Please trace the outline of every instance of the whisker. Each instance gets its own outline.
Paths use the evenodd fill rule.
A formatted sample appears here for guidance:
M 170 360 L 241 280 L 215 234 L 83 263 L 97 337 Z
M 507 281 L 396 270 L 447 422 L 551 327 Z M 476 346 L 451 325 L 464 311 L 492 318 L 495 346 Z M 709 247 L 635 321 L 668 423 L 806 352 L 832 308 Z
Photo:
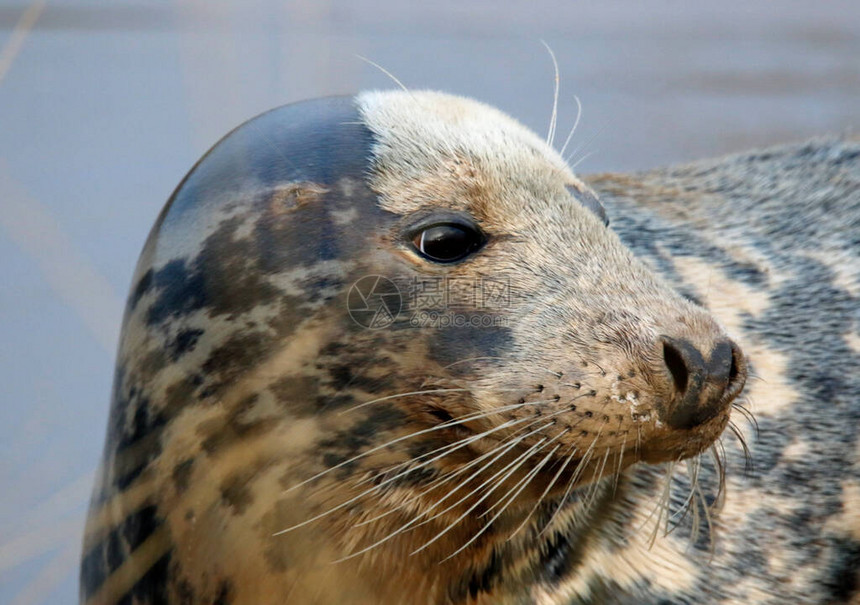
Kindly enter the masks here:
M 715 538 L 713 521 L 711 515 L 711 507 L 707 506 L 707 501 L 701 489 L 701 486 L 697 484 L 696 490 L 702 504 L 702 509 L 704 513 L 706 523 L 708 527 L 708 536 L 709 542 L 710 560 L 712 560 L 715 553 Z
M 551 118 L 546 141 L 549 146 L 553 145 L 557 121 L 557 114 L 560 82 L 559 67 L 554 53 L 548 44 L 543 39 L 541 42 L 549 54 L 553 64 L 554 72 L 554 86 L 553 105 Z
M 545 437 L 540 440 L 515 459 L 512 463 L 514 466 L 503 475 L 488 492 L 480 498 L 461 515 L 435 536 L 418 548 L 413 551 L 410 555 L 414 555 L 424 550 L 439 539 L 454 527 L 485 500 L 515 472 L 516 472 L 523 463 L 530 458 L 546 439 Z M 504 469 L 492 477 L 497 477 Z
M 503 412 L 534 404 L 533 402 L 524 402 L 465 415 L 413 433 L 399 437 L 365 451 L 326 469 L 299 483 L 286 489 L 280 493 L 285 494 L 309 483 L 331 472 L 371 454 L 389 447 L 397 443 L 428 433 L 449 428 L 468 421 L 490 416 Z
M 497 477 L 520 459 L 520 455 L 495 474 L 456 502 L 429 518 L 422 520 L 420 516 L 414 518 L 396 530 L 371 545 L 334 562 L 340 562 L 364 553 L 411 528 L 426 524 L 451 510 L 485 487 Z M 431 512 L 472 480 L 502 457 L 520 442 L 532 435 L 537 433 L 555 424 L 551 422 L 515 439 L 507 445 L 502 444 L 496 449 L 503 448 L 491 461 L 473 474 L 466 481 L 461 483 L 441 498 L 428 507 L 422 516 Z M 478 504 L 493 491 L 494 487 L 480 500 Z M 534 445 L 539 445 L 544 439 Z M 525 452 L 530 452 L 535 446 Z M 476 459 L 470 465 L 477 463 Z M 493 453 L 490 452 L 481 458 Z M 432 491 L 428 489 L 425 493 Z
M 578 126 L 582 113 L 582 105 L 580 100 L 578 96 L 574 95 L 575 100 L 577 105 L 577 112 L 574 124 L 569 133 L 560 151 L 559 150 L 559 155 L 564 156 L 565 151 L 573 136 Z
M 595 150 L 596 151 L 591 151 L 587 153 L 586 153 L 582 156 L 574 163 L 569 167 L 572 171 L 576 169 L 576 167 L 593 155 L 597 151 Z
M 521 441 L 534 434 L 553 425 L 549 423 L 518 438 L 507 448 L 500 455 L 471 476 L 467 481 L 461 483 L 449 492 L 442 498 L 429 507 L 427 512 L 431 511 L 447 499 L 470 481 L 475 478 Z M 451 510 L 484 488 L 520 458 L 518 456 L 499 471 L 456 502 L 433 516 L 426 519 L 420 524 L 424 524 L 433 520 L 445 513 Z M 543 438 L 538 444 L 542 442 L 546 438 Z
M 516 445 L 520 440 L 510 443 L 504 440 L 498 445 L 456 470 L 438 477 L 426 485 L 424 490 L 405 500 L 397 506 L 368 519 L 355 524 L 357 526 L 365 525 L 406 508 L 411 504 L 421 499 L 434 490 L 464 473 L 490 456 L 497 455 L 488 465 L 492 465 L 495 461 Z M 481 473 L 484 467 L 468 478 L 446 496 L 443 500 Z M 432 510 L 435 504 L 428 508 L 422 515 Z M 436 504 L 441 503 L 440 499 Z
M 432 481 L 427 485 L 425 490 L 414 496 L 406 500 L 399 506 L 386 512 L 356 524 L 356 526 L 364 525 L 388 515 L 418 500 L 443 483 L 449 481 L 478 463 L 485 458 L 491 456 L 501 448 L 506 446 L 506 441 L 502 441 L 499 445 L 472 460 L 465 465 Z M 499 430 L 530 420 L 530 417 L 517 420 L 513 420 L 468 439 L 468 443 L 457 446 L 462 447 Z M 452 449 L 433 459 L 434 461 L 443 457 L 451 453 Z M 410 471 L 425 465 L 425 463 L 420 466 L 414 467 L 410 467 Z M 533 421 L 529 426 L 533 425 L 537 421 Z
M 622 471 L 623 457 L 624 452 L 626 443 L 626 434 L 624 439 L 622 440 L 619 454 L 618 463 L 617 469 L 614 475 L 613 488 L 613 493 L 614 495 L 617 491 L 618 482 L 621 476 Z
M 451 444 L 447 444 L 432 451 L 421 455 L 399 464 L 385 471 L 387 473 L 393 472 L 400 468 L 406 468 L 396 475 L 386 479 L 375 487 L 379 487 L 409 473 L 426 466 L 444 457 L 457 450 L 467 446 L 495 432 L 515 425 L 528 419 L 511 420 L 481 433 L 461 439 Z M 439 453 L 434 457 L 426 460 L 417 465 L 412 464 L 420 460 L 425 456 Z M 359 486 L 367 482 L 372 481 L 376 477 L 370 477 L 359 482 L 355 485 Z
M 722 509 L 724 502 L 726 480 L 725 479 L 725 466 L 723 462 L 725 458 L 725 451 L 719 452 L 718 447 L 722 448 L 722 443 L 719 439 L 709 450 L 714 460 L 718 476 L 718 487 L 714 502 L 714 508 L 717 512 Z
M 694 545 L 698 538 L 700 532 L 701 522 L 700 506 L 707 506 L 707 503 L 702 493 L 700 481 L 702 465 L 701 454 L 695 458 L 695 470 L 694 477 L 690 483 L 691 492 L 689 505 L 692 509 L 693 513 L 690 546 Z M 696 494 L 701 494 L 697 501 Z
M 601 127 L 585 141 L 578 145 L 565 160 L 569 163 L 573 157 L 583 149 L 590 145 L 603 133 L 604 127 Z M 578 160 L 577 164 L 580 162 Z
M 571 460 L 576 450 L 575 446 L 571 446 L 565 456 L 565 458 L 559 469 L 540 496 L 537 500 L 535 504 L 518 527 L 513 531 L 506 541 L 510 541 L 516 534 L 524 528 L 528 521 L 535 512 L 553 486 L 557 481 Z M 563 433 L 568 431 L 570 429 L 566 429 Z
M 651 519 L 656 512 L 657 518 L 649 539 L 649 550 L 653 547 L 661 525 L 664 513 L 667 513 L 667 501 L 670 493 L 672 476 L 674 472 L 675 461 L 666 464 L 666 478 L 664 486 L 660 496 L 651 512 L 643 524 L 643 528 Z
M 540 449 L 547 446 L 565 434 L 570 429 L 566 429 L 559 433 L 554 437 L 545 442 L 543 446 Z M 485 516 L 487 515 L 507 497 L 506 493 L 497 503 L 491 506 L 484 511 L 480 516 Z M 516 488 L 522 480 L 522 479 L 509 490 L 508 494 Z M 533 470 L 528 472 L 532 472 Z
M 283 534 L 301 527 L 326 516 L 354 503 L 360 499 L 368 496 L 382 487 L 414 469 L 407 469 L 407 470 L 393 477 L 391 477 L 346 501 L 321 513 L 292 526 L 274 533 L 273 536 L 277 536 Z M 532 424 L 545 420 L 566 410 L 561 410 L 554 414 L 537 420 L 533 420 Z M 554 423 L 549 423 L 542 428 L 550 427 Z M 525 436 L 530 435 L 538 431 L 534 431 Z M 522 420 L 532 420 L 530 417 Z M 285 490 L 285 493 L 290 490 Z
M 609 459 L 610 449 L 606 447 L 606 451 L 596 478 L 592 482 L 592 484 L 587 493 L 584 502 L 586 509 L 591 508 L 599 490 L 599 485 L 605 469 L 607 459 Z M 595 438 L 595 442 L 599 437 L 599 431 Z
M 405 92 L 411 95 L 411 91 L 396 77 L 390 72 L 377 63 L 363 56 L 355 54 L 355 56 L 361 60 L 367 63 L 376 68 L 391 79 L 395 83 Z
M 338 413 L 341 415 L 369 405 L 379 402 L 410 396 L 441 393 L 460 392 L 468 392 L 470 389 L 460 388 L 445 388 L 443 389 L 432 389 L 400 393 L 383 397 L 360 403 Z
M 449 560 L 464 550 L 476 540 L 482 534 L 493 525 L 493 524 L 515 500 L 520 493 L 524 490 L 541 469 L 551 458 L 561 445 L 559 444 L 552 450 L 517 484 L 508 491 L 499 501 L 500 502 L 506 498 L 511 491 L 516 490 L 513 494 L 507 501 L 485 525 L 469 539 L 466 543 L 442 560 L 442 562 Z M 541 449 L 551 442 L 549 441 L 543 445 Z M 556 438 L 560 437 L 562 433 L 556 436 Z
M 554 371 L 544 367 L 540 366 L 533 366 L 536 368 L 551 374 L 555 376 L 557 378 L 561 378 L 563 375 L 563 373 Z
M 739 412 L 753 425 L 755 433 L 756 438 L 758 438 L 760 433 L 758 424 L 754 414 L 748 409 L 740 403 L 733 403 L 732 407 Z
M 700 467 L 700 461 L 698 456 L 685 460 L 690 486 L 689 493 L 678 510 L 671 515 L 667 521 L 673 523 L 672 528 L 667 532 L 670 533 L 673 531 L 683 522 L 690 510 L 695 493 L 694 487 L 698 484 L 698 475 Z M 691 534 L 696 535 L 695 530 Z
M 731 421 L 729 421 L 728 427 L 742 447 L 744 458 L 744 472 L 748 475 L 753 471 L 753 462 L 751 453 L 747 445 L 744 435 L 736 425 Z
M 593 440 L 592 443 L 583 455 L 569 481 L 564 493 L 555 510 L 539 534 L 542 535 L 551 525 L 563 507 L 574 485 L 586 467 L 591 457 L 595 442 Z M 577 450 L 571 453 L 572 457 Z
M 353 558 L 367 552 L 415 526 L 423 524 L 431 520 L 435 517 L 422 521 L 420 515 L 409 521 L 395 531 L 388 534 L 379 540 L 364 548 L 332 562 L 337 563 Z M 524 436 L 509 444 L 487 465 L 479 471 L 473 477 L 502 457 L 520 441 L 528 436 Z M 431 511 L 465 484 L 461 484 L 441 499 L 430 506 L 427 512 Z M 453 507 L 450 507 L 441 513 L 443 513 Z
M 429 452 L 420 455 L 393 466 L 385 472 L 393 472 L 399 468 L 408 466 L 423 458 L 446 450 L 445 455 L 494 432 L 532 419 L 526 416 L 526 418 L 514 419 L 476 435 L 472 435 L 451 443 L 446 444 Z M 504 408 L 497 408 L 493 411 L 508 411 L 537 404 L 547 403 L 549 400 L 544 401 L 528 402 L 513 404 Z M 369 477 L 358 482 L 357 485 L 373 480 L 373 477 Z M 538 419 L 532 423 L 540 422 L 543 419 Z M 476 418 L 470 417 L 469 421 Z
M 457 505 L 461 503 L 466 499 L 487 485 L 487 484 L 492 478 L 486 481 L 453 505 L 434 516 L 426 520 L 425 523 L 434 519 Z M 555 421 L 546 424 L 516 439 L 517 443 L 528 437 L 545 429 L 555 424 Z M 442 501 L 446 499 L 454 492 L 458 491 L 465 483 L 461 483 L 461 485 L 456 487 L 443 498 L 432 506 L 431 509 L 433 508 Z M 564 409 L 551 415 L 537 420 L 523 428 L 527 428 L 538 422 L 545 420 L 564 412 Z M 502 471 L 506 470 L 503 467 Z

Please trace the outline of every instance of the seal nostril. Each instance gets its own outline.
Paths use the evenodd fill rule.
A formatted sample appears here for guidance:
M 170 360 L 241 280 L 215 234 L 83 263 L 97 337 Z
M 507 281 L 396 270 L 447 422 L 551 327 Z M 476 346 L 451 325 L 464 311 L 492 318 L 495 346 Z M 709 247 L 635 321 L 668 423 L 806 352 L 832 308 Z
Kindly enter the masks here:
M 674 383 L 674 395 L 666 402 L 665 417 L 670 426 L 677 429 L 690 429 L 705 422 L 716 415 L 720 409 L 718 403 L 728 381 L 732 350 L 729 341 L 723 341 L 715 344 L 709 355 L 710 359 L 706 362 L 699 350 L 687 339 L 662 336 L 664 364 Z
M 726 387 L 726 393 L 731 397 L 737 396 L 745 384 L 746 378 L 746 363 L 743 354 L 735 343 L 731 342 L 731 363 L 728 375 L 728 379 Z
M 665 364 L 672 376 L 675 388 L 678 393 L 684 393 L 687 387 L 689 379 L 689 373 L 680 351 L 679 351 L 668 342 L 664 341 L 663 346 L 663 354 Z

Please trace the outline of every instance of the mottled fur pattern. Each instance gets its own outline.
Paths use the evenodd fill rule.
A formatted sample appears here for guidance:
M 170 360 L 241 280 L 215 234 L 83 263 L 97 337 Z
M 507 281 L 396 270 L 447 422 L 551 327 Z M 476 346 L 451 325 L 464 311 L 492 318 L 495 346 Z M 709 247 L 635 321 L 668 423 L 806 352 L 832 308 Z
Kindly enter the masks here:
M 239 128 L 210 152 L 178 188 L 144 248 L 128 303 L 101 480 L 96 487 L 82 561 L 82 601 L 97 603 L 592 603 L 836 603 L 858 598 L 860 471 L 857 423 L 860 412 L 860 145 L 847 141 L 825 141 L 643 174 L 578 179 L 544 142 L 498 110 L 433 92 L 371 93 L 303 115 L 315 139 L 297 156 L 280 144 L 302 137 L 274 111 Z M 376 330 L 359 326 L 346 312 L 349 287 L 365 275 L 381 275 L 403 284 L 442 278 L 472 285 L 500 279 L 510 287 L 506 305 L 459 311 L 492 315 L 492 326 L 416 328 L 409 324 L 410 298 L 392 324 Z M 742 400 L 755 411 L 759 432 L 726 400 L 692 427 L 672 426 L 674 386 L 665 369 L 659 337 L 684 338 L 706 354 L 728 335 L 740 342 L 752 373 Z M 439 215 L 472 216 L 488 236 L 488 245 L 464 262 L 438 267 L 415 255 L 404 235 L 418 221 Z M 715 459 L 707 451 L 732 418 L 742 438 L 723 434 Z M 296 159 L 339 148 L 339 156 L 296 167 Z M 315 125 L 327 111 L 337 114 L 335 134 Z M 593 212 L 592 191 L 604 202 L 610 228 Z M 752 467 L 745 470 L 743 443 L 749 444 Z M 727 465 L 727 486 L 720 490 L 721 464 Z
M 601 175 L 586 180 L 598 192 L 624 242 L 679 290 L 717 315 L 747 353 L 753 375 L 745 391 L 758 425 L 757 431 L 743 422 L 753 464 L 746 471 L 738 442 L 724 438 L 729 466 L 724 507 L 715 521 L 714 544 L 685 549 L 683 532 L 668 538 L 673 551 L 685 553 L 673 574 L 660 573 L 628 582 L 609 579 L 605 570 L 617 568 L 619 557 L 628 562 L 623 550 L 603 560 L 593 583 L 605 603 L 857 603 L 860 595 L 860 281 L 860 144 L 850 140 L 822 140 L 630 176 Z M 616 549 L 614 537 L 607 540 L 603 555 Z M 653 577 L 674 577 L 667 585 Z

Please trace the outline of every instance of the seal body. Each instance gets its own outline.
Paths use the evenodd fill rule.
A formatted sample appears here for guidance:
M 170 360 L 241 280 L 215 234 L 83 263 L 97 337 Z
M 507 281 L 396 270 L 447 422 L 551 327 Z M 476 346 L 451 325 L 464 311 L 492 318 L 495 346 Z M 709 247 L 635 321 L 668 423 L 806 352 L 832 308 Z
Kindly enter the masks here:
M 336 603 L 839 602 L 856 594 L 859 527 L 849 511 L 857 480 L 857 283 L 858 148 L 849 142 L 821 143 L 649 174 L 578 179 L 548 145 L 502 113 L 473 101 L 430 92 L 389 92 L 314 101 L 273 110 L 239 127 L 211 149 L 182 182 L 154 226 L 135 273 L 120 346 L 102 475 L 95 489 L 80 572 L 82 602 Z M 744 401 L 754 406 L 760 433 L 753 434 L 742 416 Z M 743 474 L 743 449 L 748 444 L 754 467 Z M 721 435 L 734 417 L 737 437 Z M 754 377 L 739 400 L 749 369 Z

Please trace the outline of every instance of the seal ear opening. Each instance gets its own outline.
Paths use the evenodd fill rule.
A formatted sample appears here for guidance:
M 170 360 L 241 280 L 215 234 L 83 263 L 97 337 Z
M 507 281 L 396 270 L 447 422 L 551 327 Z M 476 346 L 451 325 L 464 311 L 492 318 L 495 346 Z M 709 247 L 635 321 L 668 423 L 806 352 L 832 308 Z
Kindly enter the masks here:
M 602 221 L 604 225 L 608 227 L 610 222 L 606 213 L 605 209 L 596 196 L 592 193 L 588 191 L 581 191 L 570 185 L 565 185 L 567 190 L 579 203 L 592 212 Z

